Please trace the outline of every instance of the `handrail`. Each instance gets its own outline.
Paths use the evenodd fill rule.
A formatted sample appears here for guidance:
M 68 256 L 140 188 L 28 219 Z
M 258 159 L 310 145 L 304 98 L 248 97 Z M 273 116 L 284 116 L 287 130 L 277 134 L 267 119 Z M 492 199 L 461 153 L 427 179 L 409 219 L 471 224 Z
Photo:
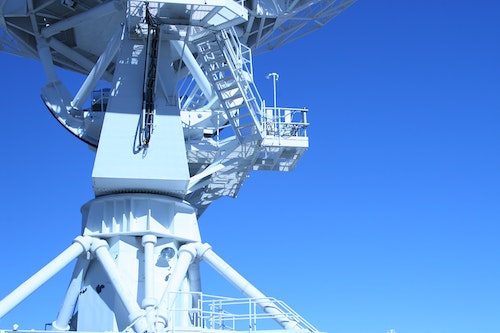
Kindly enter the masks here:
M 268 136 L 293 137 L 307 137 L 307 127 L 310 125 L 307 121 L 307 116 L 308 108 L 271 107 L 263 106 L 263 111 L 261 117 L 261 124 L 263 133 Z
M 197 292 L 176 292 L 177 297 L 182 296 L 191 295 L 193 299 L 198 299 L 198 303 L 189 308 L 175 308 L 169 309 L 172 315 L 172 320 L 175 321 L 176 313 L 187 312 L 190 314 L 192 327 L 194 329 L 199 328 L 203 330 L 246 331 L 251 332 L 255 332 L 267 330 L 285 330 L 279 327 L 275 321 L 275 315 L 265 312 L 256 305 L 263 299 L 241 298 L 236 298 L 210 295 Z M 320 332 L 313 325 L 308 322 L 284 302 L 267 296 L 264 301 L 272 302 L 289 321 L 296 323 L 297 329 L 307 332 L 316 333 Z M 175 327 L 175 322 L 170 323 Z

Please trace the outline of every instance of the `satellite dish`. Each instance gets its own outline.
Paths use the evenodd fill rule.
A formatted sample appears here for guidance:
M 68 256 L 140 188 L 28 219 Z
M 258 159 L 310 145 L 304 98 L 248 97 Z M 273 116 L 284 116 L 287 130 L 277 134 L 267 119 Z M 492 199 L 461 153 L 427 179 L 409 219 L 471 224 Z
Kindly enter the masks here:
M 248 323 L 270 320 L 280 329 L 316 332 L 314 327 L 282 303 L 264 295 L 213 251 L 210 245 L 201 242 L 197 220 L 212 202 L 224 196 L 235 197 L 250 172 L 259 170 L 292 171 L 308 147 L 306 108 L 277 107 L 275 93 L 273 107 L 266 106 L 253 80 L 252 54 L 264 53 L 318 29 L 355 1 L 351 0 L 314 1 L 256 0 L 245 2 L 226 0 L 110 1 L 87 0 L 35 1 L 6 0 L 1 3 L 0 50 L 40 61 L 47 75 L 47 83 L 42 89 L 42 99 L 48 109 L 65 128 L 96 151 L 92 180 L 95 198 L 82 206 L 83 231 L 65 251 L 0 302 L 0 318 L 68 264 L 76 260 L 74 272 L 60 311 L 52 326 L 55 331 L 71 330 L 93 332 L 133 330 L 137 332 L 227 330 L 226 323 L 231 321 L 233 330 L 248 330 Z M 199 264 L 202 259 L 243 293 L 244 299 L 205 296 L 201 290 Z M 56 67 L 82 74 L 86 77 L 77 93 L 71 94 L 56 73 Z M 279 74 L 271 73 L 275 84 Z M 238 313 L 243 303 L 246 313 Z

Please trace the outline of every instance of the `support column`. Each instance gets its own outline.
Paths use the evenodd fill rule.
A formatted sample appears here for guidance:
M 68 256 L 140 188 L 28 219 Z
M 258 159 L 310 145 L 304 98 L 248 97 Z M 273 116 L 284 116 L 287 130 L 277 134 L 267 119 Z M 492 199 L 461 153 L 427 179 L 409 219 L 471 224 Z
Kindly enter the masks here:
M 134 330 L 138 333 L 142 333 L 147 331 L 147 325 L 144 316 L 144 312 L 139 306 L 135 300 L 131 295 L 125 284 L 122 281 L 118 270 L 115 263 L 108 250 L 109 246 L 104 240 L 95 240 L 92 245 L 92 249 L 101 263 L 111 282 L 128 313 L 129 322 L 134 325 Z
M 72 106 L 76 109 L 82 109 L 83 104 L 105 72 L 110 63 L 113 59 L 118 51 L 120 44 L 120 39 L 124 28 L 120 28 L 112 37 L 106 48 L 99 58 L 95 65 L 90 72 L 76 95 L 71 103 Z
M 271 315 L 273 319 L 277 321 L 283 328 L 290 329 L 299 328 L 297 323 L 289 318 L 267 297 L 228 264 L 211 249 L 207 249 L 201 257 L 222 276 L 231 283 L 249 298 L 253 299 L 262 310 Z
M 157 237 L 151 234 L 147 234 L 142 237 L 142 244 L 144 248 L 144 298 L 142 302 L 142 308 L 145 309 L 148 328 L 148 332 L 152 332 L 154 328 L 154 314 L 153 310 L 157 303 L 155 296 L 154 282 L 154 248 L 157 241 Z
M 0 319 L 46 282 L 57 273 L 65 267 L 82 253 L 90 248 L 91 238 L 79 236 L 74 241 L 72 245 L 70 246 L 58 256 L 36 273 L 3 299 L 0 302 Z
M 63 304 L 56 320 L 52 324 L 53 329 L 57 331 L 68 331 L 70 328 L 69 323 L 73 315 L 78 298 L 80 293 L 83 280 L 84 276 L 89 264 L 89 261 L 86 254 L 82 254 L 78 260 L 74 270 L 72 278 L 64 299 Z
M 177 293 L 180 289 L 192 262 L 197 255 L 196 247 L 192 244 L 184 245 L 180 248 L 176 265 L 174 271 L 169 279 L 158 308 L 158 314 L 157 312 L 158 319 L 156 326 L 157 331 L 161 331 L 168 325 L 169 315 L 169 310 L 172 309 L 177 297 Z

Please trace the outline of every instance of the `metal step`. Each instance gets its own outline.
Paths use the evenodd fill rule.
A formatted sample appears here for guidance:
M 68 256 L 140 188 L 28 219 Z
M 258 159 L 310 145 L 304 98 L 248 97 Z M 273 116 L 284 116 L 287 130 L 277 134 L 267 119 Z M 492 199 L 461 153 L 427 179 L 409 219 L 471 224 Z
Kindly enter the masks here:
M 261 140 L 260 125 L 257 116 L 260 112 L 259 106 L 250 88 L 249 78 L 251 78 L 251 74 L 242 75 L 242 59 L 238 58 L 238 52 L 240 45 L 234 30 L 224 30 L 220 32 L 212 34 L 211 40 L 205 36 L 197 43 L 198 50 L 201 55 L 202 66 L 220 101 L 223 108 L 234 131 L 240 142 L 248 142 L 248 140 Z M 249 120 L 241 124 L 240 119 Z M 240 99 L 241 103 L 233 104 Z M 233 112 L 239 109 L 239 112 Z

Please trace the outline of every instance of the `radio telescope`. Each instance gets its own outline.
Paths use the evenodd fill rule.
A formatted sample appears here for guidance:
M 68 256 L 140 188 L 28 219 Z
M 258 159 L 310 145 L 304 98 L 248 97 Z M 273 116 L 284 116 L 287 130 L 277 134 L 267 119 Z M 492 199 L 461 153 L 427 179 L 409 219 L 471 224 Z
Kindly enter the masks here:
M 306 108 L 267 106 L 260 96 L 253 79 L 252 55 L 269 51 L 319 28 L 352 4 L 355 0 L 252 0 L 247 2 L 227 0 L 106 1 L 98 0 L 2 0 L 0 4 L 0 50 L 40 61 L 47 79 L 41 95 L 46 107 L 63 126 L 95 151 L 92 181 L 95 198 L 82 206 L 82 232 L 67 249 L 0 301 L 0 319 L 63 268 L 75 261 L 74 270 L 60 310 L 51 326 L 54 331 L 111 332 L 194 332 L 280 330 L 299 332 L 318 332 L 313 326 L 282 302 L 266 296 L 221 258 L 210 245 L 202 242 L 197 221 L 212 202 L 222 197 L 235 197 L 250 171 L 292 171 L 308 147 Z M 204 294 L 201 289 L 200 261 L 204 261 L 243 294 L 239 299 Z M 85 75 L 79 91 L 70 93 L 58 75 L 56 67 Z

